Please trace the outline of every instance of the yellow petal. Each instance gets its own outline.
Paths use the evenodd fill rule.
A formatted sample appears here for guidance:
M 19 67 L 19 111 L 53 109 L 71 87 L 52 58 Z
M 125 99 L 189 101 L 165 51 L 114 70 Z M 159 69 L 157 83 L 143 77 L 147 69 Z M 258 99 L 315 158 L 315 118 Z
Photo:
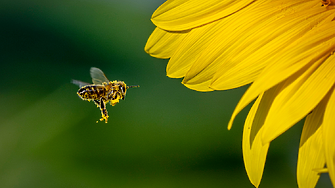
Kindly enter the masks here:
M 255 0 L 228 0 L 224 1 L 220 0 L 168 0 L 163 4 L 153 13 L 152 18 L 152 22 L 157 26 L 165 30 L 176 31 L 186 30 L 194 28 L 222 18 L 227 16 L 243 8 Z
M 184 77 L 194 63 L 201 53 L 209 44 L 208 40 L 213 40 L 215 36 L 213 35 L 208 35 L 213 28 L 217 27 L 217 22 L 215 23 L 209 24 L 202 27 L 191 30 L 183 40 L 180 44 L 171 58 L 167 66 L 166 71 L 168 76 L 172 78 L 179 78 Z
M 255 102 L 250 110 L 247 118 L 245 122 L 243 133 L 243 140 L 242 144 L 243 156 L 245 166 L 250 182 L 256 187 L 258 187 L 260 183 L 262 176 L 269 144 L 264 145 L 263 147 L 260 137 L 260 135 L 257 140 L 255 135 L 251 135 L 251 132 L 256 132 L 256 135 L 259 135 L 260 131 L 261 131 L 261 126 L 258 127 L 257 125 L 253 126 L 253 122 L 255 114 L 256 114 L 259 103 L 262 96 L 260 96 Z
M 184 85 L 190 89 L 202 92 L 206 92 L 213 91 L 213 89 L 212 89 L 209 87 L 208 87 L 210 83 L 211 80 L 207 80 L 207 81 L 199 83 L 200 84 L 189 84 L 182 82 Z
M 158 58 L 166 59 L 171 57 L 178 46 L 186 35 L 187 32 L 170 32 L 162 30 L 163 29 L 156 28 L 151 35 L 148 40 L 145 46 L 145 51 L 152 56 Z
M 325 150 L 325 155 L 327 167 L 329 171 L 329 175 L 333 185 L 335 185 L 335 146 L 334 142 L 335 128 L 334 124 L 335 120 L 335 93 L 333 89 L 331 95 L 331 96 L 328 102 L 325 112 L 325 114 L 323 122 L 323 135 Z
M 317 62 L 315 63 L 298 78 L 291 83 L 289 83 L 291 78 L 286 81 L 291 85 L 286 86 L 283 90 L 276 98 L 272 106 L 267 118 L 264 126 L 263 137 L 263 144 L 271 141 L 284 132 L 296 123 L 307 115 L 310 111 L 314 109 L 317 105 L 324 97 L 335 83 L 335 62 L 332 57 L 324 61 L 315 71 L 315 67 L 319 64 L 318 62 L 322 62 L 324 58 L 322 58 Z M 334 50 L 335 46 L 332 47 Z
M 201 27 L 202 28 L 208 27 L 208 32 L 201 32 L 204 34 L 193 36 L 200 41 L 192 43 L 197 51 L 190 49 L 185 57 L 195 57 L 192 59 L 192 66 L 185 76 L 183 83 L 189 85 L 205 86 L 196 90 L 227 89 L 232 89 L 249 83 L 255 80 L 264 67 L 271 62 L 269 59 L 291 43 L 295 41 L 313 25 L 317 24 L 324 19 L 325 15 L 321 14 L 326 11 L 323 9 L 318 9 L 317 13 L 310 15 L 311 11 L 301 11 L 295 14 L 294 19 L 289 16 L 285 17 L 282 8 L 292 6 L 292 2 L 284 5 L 281 1 L 274 3 L 270 3 L 255 9 L 256 3 L 251 5 L 227 18 L 221 20 Z M 208 86 L 200 84 L 212 79 L 212 84 Z M 313 21 L 306 19 L 308 15 Z M 212 28 L 210 26 L 215 24 Z
M 187 87 L 195 89 L 199 91 L 209 91 L 214 90 L 209 87 L 210 81 L 213 77 L 218 68 L 224 61 L 217 58 L 229 53 L 229 48 L 240 38 L 239 35 L 245 31 L 242 30 L 240 31 L 236 29 L 240 25 L 234 24 L 236 19 L 237 18 L 244 13 L 253 8 L 253 6 L 249 6 L 242 10 L 237 14 L 235 14 L 229 17 L 207 25 L 194 29 L 190 33 L 190 37 L 187 37 L 191 45 L 188 45 L 181 48 L 185 49 L 179 54 L 184 54 L 184 57 L 190 57 L 188 59 L 174 58 L 175 64 L 182 64 L 182 60 L 189 61 L 189 59 L 192 61 L 192 65 L 191 67 L 185 76 L 183 82 Z
M 182 83 L 190 88 L 193 88 L 199 91 L 209 91 L 214 90 L 209 87 L 212 78 L 217 70 L 217 68 L 221 65 L 222 61 L 216 61 L 216 58 L 220 55 L 222 50 L 219 50 L 225 47 L 220 45 L 230 36 L 225 36 L 222 34 L 230 32 L 224 32 L 223 29 L 228 27 L 224 27 L 231 18 L 228 18 L 202 27 L 201 29 L 194 29 L 194 33 L 197 32 L 202 35 L 199 35 L 192 40 L 196 42 L 190 50 L 186 55 L 190 56 L 194 56 L 192 65 L 189 70 L 185 75 Z M 225 46 L 229 45 L 228 41 Z
M 217 58 L 218 61 L 224 61 L 224 62 L 215 74 L 211 87 L 216 90 L 225 90 L 239 87 L 252 82 L 256 79 L 263 69 L 271 61 L 266 61 L 291 43 L 295 41 L 310 29 L 311 25 L 316 25 L 325 18 L 324 14 L 317 14 L 326 10 L 320 9 L 310 16 L 311 11 L 303 9 L 291 15 L 287 15 L 283 10 L 292 6 L 292 1 L 286 4 L 281 1 L 279 2 L 271 2 L 240 15 L 234 22 L 241 24 L 235 32 L 239 37 L 234 39 L 234 42 L 227 51 Z M 310 2 L 305 5 L 313 6 L 314 2 Z M 230 24 L 229 27 L 233 27 L 235 25 Z
M 266 118 L 268 112 L 274 99 L 274 97 L 278 91 L 276 87 L 274 87 L 257 98 L 250 111 L 245 122 L 243 134 L 243 143 L 242 141 L 243 156 L 246 170 L 249 178 L 251 182 L 255 187 L 259 186 L 262 176 L 266 159 L 267 152 L 269 147 L 269 143 L 263 145 L 262 140 L 262 135 L 263 125 Z
M 302 70 L 305 67 L 309 66 L 319 60 L 326 57 L 330 54 L 335 47 L 334 43 L 335 39 L 335 35 L 332 29 L 329 28 L 335 28 L 335 23 L 331 22 L 326 24 L 322 24 L 320 27 L 316 27 L 298 40 L 290 45 L 275 56 L 266 60 L 271 62 L 262 72 L 255 82 L 249 88 L 241 99 L 236 108 L 228 125 L 228 129 L 230 129 L 233 121 L 239 111 L 241 110 L 261 93 L 286 79 L 297 72 Z M 269 138 L 264 140 L 270 141 Z M 328 64 L 327 66 L 333 66 Z M 330 75 L 332 79 L 333 76 Z
M 329 173 L 329 172 L 328 168 L 316 168 L 312 170 L 318 173 L 318 174 L 325 173 Z
M 304 188 L 314 188 L 320 176 L 318 171 L 314 169 L 322 169 L 325 164 L 325 159 L 322 130 L 322 124 L 325 108 L 329 98 L 329 96 L 323 99 L 317 107 L 313 110 L 311 114 L 307 116 L 302 132 L 300 143 L 298 158 L 297 171 L 297 179 L 299 187 Z

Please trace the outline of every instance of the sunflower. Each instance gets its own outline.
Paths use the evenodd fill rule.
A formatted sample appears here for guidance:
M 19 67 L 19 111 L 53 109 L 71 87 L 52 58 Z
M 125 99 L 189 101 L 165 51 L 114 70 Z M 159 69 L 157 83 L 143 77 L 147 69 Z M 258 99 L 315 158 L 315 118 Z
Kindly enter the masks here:
M 231 129 L 235 117 L 247 105 L 255 100 L 245 122 L 243 134 L 243 155 L 246 171 L 251 182 L 255 187 L 259 186 L 261 180 L 270 142 L 305 117 L 299 148 L 297 171 L 297 180 L 299 187 L 315 187 L 321 173 L 328 172 L 333 185 L 335 185 L 335 86 L 335 59 L 333 54 L 335 49 L 335 0 L 190 0 L 168 0 L 153 13 L 151 21 L 157 26 L 149 38 L 144 50 L 153 57 L 170 59 L 166 68 L 167 76 L 174 78 L 183 78 L 182 84 L 191 89 L 201 91 L 226 90 L 239 87 L 247 84 L 251 84 L 237 105 L 227 128 Z

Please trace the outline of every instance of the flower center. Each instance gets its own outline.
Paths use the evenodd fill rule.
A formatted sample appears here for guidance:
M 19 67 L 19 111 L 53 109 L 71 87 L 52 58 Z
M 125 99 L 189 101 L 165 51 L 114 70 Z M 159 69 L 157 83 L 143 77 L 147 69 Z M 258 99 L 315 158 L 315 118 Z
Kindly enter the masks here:
M 334 6 L 335 4 L 335 0 L 321 0 L 322 4 L 322 6 Z

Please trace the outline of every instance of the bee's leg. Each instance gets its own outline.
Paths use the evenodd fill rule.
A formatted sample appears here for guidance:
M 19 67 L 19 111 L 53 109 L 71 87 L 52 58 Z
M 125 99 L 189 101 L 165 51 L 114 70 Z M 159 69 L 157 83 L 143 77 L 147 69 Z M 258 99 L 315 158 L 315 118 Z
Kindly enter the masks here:
M 94 102 L 97 106 L 98 107 L 100 108 L 100 100 L 94 100 Z
M 106 124 L 109 116 L 108 115 L 108 114 L 105 103 L 101 97 L 100 104 L 100 108 L 102 116 L 103 117 L 99 120 L 101 121 L 105 120 L 105 122 Z
M 105 106 L 106 106 L 104 101 L 102 99 L 100 100 L 94 100 L 94 102 L 97 106 L 98 107 L 99 107 L 101 111 L 102 116 L 103 117 L 99 120 L 102 121 L 105 119 L 106 124 L 107 123 L 108 115 L 108 113 Z

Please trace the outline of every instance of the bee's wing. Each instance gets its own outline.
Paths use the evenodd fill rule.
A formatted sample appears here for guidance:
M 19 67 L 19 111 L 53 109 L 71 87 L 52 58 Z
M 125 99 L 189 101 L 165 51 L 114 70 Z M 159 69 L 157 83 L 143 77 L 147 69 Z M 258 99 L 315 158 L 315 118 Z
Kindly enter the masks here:
M 92 67 L 90 70 L 90 74 L 92 78 L 93 83 L 95 84 L 99 84 L 99 85 L 103 83 L 104 82 L 109 83 L 109 81 L 106 77 L 104 73 L 99 69 L 98 68 Z
M 79 86 L 80 88 L 87 85 L 91 85 L 91 84 L 77 80 L 72 79 L 74 80 L 70 81 L 74 84 Z

